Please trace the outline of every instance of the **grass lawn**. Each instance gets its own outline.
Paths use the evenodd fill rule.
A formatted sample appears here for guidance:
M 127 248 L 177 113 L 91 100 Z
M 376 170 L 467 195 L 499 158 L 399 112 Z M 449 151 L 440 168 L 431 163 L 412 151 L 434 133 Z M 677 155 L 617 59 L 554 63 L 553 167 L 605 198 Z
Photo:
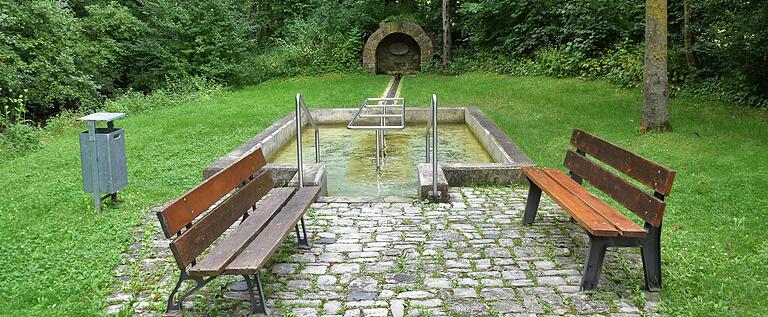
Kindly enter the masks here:
M 673 315 L 742 315 L 763 316 L 768 314 L 768 244 L 758 233 L 768 218 L 768 145 L 768 120 L 763 112 L 721 105 L 703 99 L 679 98 L 672 100 L 671 117 L 674 133 L 637 135 L 642 101 L 640 89 L 624 90 L 600 82 L 479 75 L 448 77 L 428 75 L 404 78 L 403 93 L 411 104 L 426 105 L 432 92 L 438 94 L 442 105 L 478 105 L 540 166 L 561 166 L 571 129 L 578 126 L 679 171 L 667 209 L 663 235 L 664 283 L 662 309 Z M 292 110 L 294 92 L 301 90 L 309 107 L 356 107 L 364 96 L 379 96 L 390 77 L 329 75 L 317 78 L 274 81 L 180 105 L 129 116 L 116 124 L 126 129 L 130 185 L 122 194 L 122 203 L 95 214 L 88 194 L 82 192 L 77 134 L 84 127 L 76 127 L 47 137 L 41 150 L 0 163 L 0 293 L 0 315 L 101 315 L 119 255 L 132 242 L 131 232 L 150 208 L 173 198 L 201 181 L 201 169 Z
M 537 165 L 561 167 L 572 129 L 578 126 L 676 170 L 677 176 L 665 214 L 662 238 L 664 285 L 662 293 L 662 310 L 672 315 L 711 316 L 768 316 L 768 240 L 763 231 L 768 220 L 768 118 L 765 112 L 729 106 L 698 98 L 676 98 L 671 100 L 670 113 L 674 133 L 638 135 L 637 131 L 641 114 L 642 94 L 640 89 L 624 90 L 604 83 L 540 78 L 514 78 L 492 75 L 469 75 L 461 77 L 425 76 L 404 78 L 402 94 L 412 104 L 427 105 L 432 92 L 437 94 L 442 105 L 473 105 L 481 107 L 522 149 Z
M 355 107 L 363 96 L 379 96 L 384 89 L 390 77 L 328 75 L 318 78 L 275 81 L 193 102 L 126 117 L 115 124 L 126 129 L 129 176 L 129 185 L 121 194 L 123 203 L 105 208 L 101 213 L 95 213 L 89 195 L 82 192 L 79 157 L 78 134 L 85 127 L 76 127 L 47 137 L 41 149 L 21 157 L 4 161 L 0 165 L 0 278 L 0 315 L 17 316 L 45 315 L 100 315 L 105 306 L 104 298 L 110 290 L 113 269 L 119 262 L 119 256 L 130 244 L 132 230 L 152 207 L 172 199 L 201 181 L 201 169 L 292 110 L 295 93 L 301 90 L 309 107 Z

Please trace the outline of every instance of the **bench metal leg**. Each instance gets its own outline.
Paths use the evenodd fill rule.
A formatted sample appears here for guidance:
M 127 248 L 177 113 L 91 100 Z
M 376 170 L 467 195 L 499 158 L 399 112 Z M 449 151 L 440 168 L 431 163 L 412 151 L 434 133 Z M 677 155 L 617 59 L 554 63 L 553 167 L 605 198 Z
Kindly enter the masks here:
M 167 303 L 167 309 L 163 316 L 181 316 L 183 307 L 182 304 L 185 299 L 194 293 L 194 292 L 203 287 L 216 277 L 211 277 L 204 279 L 200 277 L 191 276 L 182 268 L 180 276 L 174 288 L 169 296 Z M 177 300 L 174 300 L 182 284 L 185 280 L 193 280 L 197 284 L 191 289 L 186 292 Z
M 306 231 L 306 227 L 305 222 L 303 216 L 300 221 L 300 226 L 298 223 L 296 226 L 297 244 L 297 248 L 306 250 L 311 249 Z M 300 229 L 299 227 L 301 227 L 301 231 Z M 302 238 L 302 234 L 303 232 L 303 236 Z
M 656 228 L 646 224 L 646 228 L 648 232 L 645 243 L 641 248 L 641 252 L 645 276 L 645 281 L 647 289 L 650 291 L 659 292 L 662 286 L 661 265 L 661 257 L 660 242 L 661 228 Z
M 260 277 L 258 273 L 254 274 L 254 275 L 259 296 L 258 302 L 253 289 L 253 283 L 249 275 L 242 275 L 245 279 L 249 294 L 250 299 L 251 307 L 249 311 L 249 315 L 252 315 L 256 313 L 262 313 L 260 314 L 270 315 L 271 311 L 267 308 L 262 285 Z
M 608 242 L 607 239 L 596 237 L 590 235 L 590 247 L 585 261 L 583 274 L 580 286 L 581 291 L 590 291 L 596 289 L 598 285 L 605 256 Z
M 523 224 L 531 224 L 534 222 L 541 196 L 542 190 L 532 182 L 529 181 L 530 185 L 529 190 L 527 201 L 523 218 Z

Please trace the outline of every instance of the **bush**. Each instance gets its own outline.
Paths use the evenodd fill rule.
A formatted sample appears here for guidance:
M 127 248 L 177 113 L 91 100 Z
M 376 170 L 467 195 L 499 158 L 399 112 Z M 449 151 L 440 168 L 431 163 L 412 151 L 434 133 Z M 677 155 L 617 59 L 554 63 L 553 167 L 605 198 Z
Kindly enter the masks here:
M 23 123 L 15 123 L 6 127 L 0 134 L 0 155 L 5 157 L 22 155 L 38 148 L 40 144 L 40 129 L 31 125 Z
M 0 86 L 5 88 L 0 97 L 9 97 L 19 94 L 23 89 L 27 89 L 28 108 L 33 119 L 44 118 L 56 112 L 57 108 L 76 107 L 83 105 L 90 106 L 97 102 L 97 87 L 89 75 L 78 66 L 84 59 L 82 54 L 86 40 L 83 36 L 81 26 L 65 2 L 51 1 L 32 1 L 21 3 L 17 1 L 0 0 L 0 48 L 2 48 Z
M 272 45 L 263 47 L 259 52 L 250 58 L 240 80 L 241 84 L 253 84 L 273 78 L 306 75 L 313 75 L 331 72 L 353 72 L 361 70 L 360 59 L 365 38 L 363 25 L 374 24 L 375 19 L 369 14 L 367 5 L 363 3 L 347 3 L 321 2 L 311 15 L 287 21 L 282 29 L 283 37 L 272 41 Z
M 176 81 L 171 81 L 164 85 L 165 88 L 158 89 L 150 93 L 145 94 L 141 92 L 133 91 L 126 94 L 113 100 L 109 100 L 105 103 L 104 110 L 112 112 L 122 112 L 131 114 L 135 114 L 147 111 L 176 105 L 188 101 L 202 98 L 206 98 L 222 91 L 222 86 L 210 80 L 200 77 L 186 77 Z
M 545 48 L 538 51 L 529 58 L 511 59 L 491 53 L 476 53 L 460 51 L 456 58 L 449 67 L 448 72 L 452 74 L 479 71 L 519 76 L 573 77 L 579 78 L 603 80 L 626 87 L 638 86 L 642 83 L 643 59 L 643 48 L 637 45 L 627 44 L 620 44 L 600 57 L 588 57 L 582 53 L 568 49 Z
M 150 30 L 149 34 L 138 41 L 135 63 L 128 75 L 132 82 L 134 88 L 145 92 L 154 89 L 161 88 L 166 78 L 177 79 L 191 76 L 202 77 L 228 83 L 239 77 L 245 59 L 255 46 L 248 23 L 248 7 L 235 0 L 216 0 L 204 1 L 182 0 L 153 0 L 144 2 L 142 13 Z
M 82 70 L 89 75 L 98 88 L 100 95 L 107 97 L 113 97 L 119 94 L 121 90 L 130 86 L 126 74 L 135 71 L 146 71 L 133 68 L 133 63 L 138 45 L 139 39 L 145 37 L 149 31 L 147 25 L 132 14 L 128 8 L 115 2 L 109 2 L 105 4 L 91 4 L 84 7 L 85 14 L 80 20 L 84 36 L 89 41 L 83 48 L 83 59 L 79 63 Z

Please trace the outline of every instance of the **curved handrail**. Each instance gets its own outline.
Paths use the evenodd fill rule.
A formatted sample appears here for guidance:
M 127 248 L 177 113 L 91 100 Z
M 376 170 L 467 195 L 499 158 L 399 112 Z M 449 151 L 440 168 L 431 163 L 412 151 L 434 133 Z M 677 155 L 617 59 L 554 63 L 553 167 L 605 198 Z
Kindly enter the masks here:
M 303 187 L 303 168 L 302 145 L 301 131 L 303 126 L 302 121 L 302 109 L 306 114 L 310 124 L 314 130 L 315 152 L 315 162 L 320 164 L 320 146 L 319 129 L 309 110 L 306 106 L 300 93 L 297 93 L 295 98 L 296 108 L 296 113 L 295 111 L 296 118 L 297 144 L 297 163 L 298 187 Z

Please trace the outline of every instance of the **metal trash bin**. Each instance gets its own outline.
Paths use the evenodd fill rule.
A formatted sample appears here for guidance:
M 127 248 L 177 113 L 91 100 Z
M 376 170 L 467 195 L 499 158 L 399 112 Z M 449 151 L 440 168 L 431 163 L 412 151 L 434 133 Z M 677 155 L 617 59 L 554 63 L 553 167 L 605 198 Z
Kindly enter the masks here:
M 124 117 L 125 113 L 95 113 L 78 119 L 87 122 L 88 130 L 80 133 L 81 164 L 84 190 L 89 193 L 93 193 L 95 208 L 100 211 L 102 194 L 108 194 L 114 202 L 117 198 L 117 192 L 128 185 L 127 173 L 125 133 L 122 128 L 115 128 L 112 121 Z M 96 122 L 106 122 L 107 128 L 96 128 Z

